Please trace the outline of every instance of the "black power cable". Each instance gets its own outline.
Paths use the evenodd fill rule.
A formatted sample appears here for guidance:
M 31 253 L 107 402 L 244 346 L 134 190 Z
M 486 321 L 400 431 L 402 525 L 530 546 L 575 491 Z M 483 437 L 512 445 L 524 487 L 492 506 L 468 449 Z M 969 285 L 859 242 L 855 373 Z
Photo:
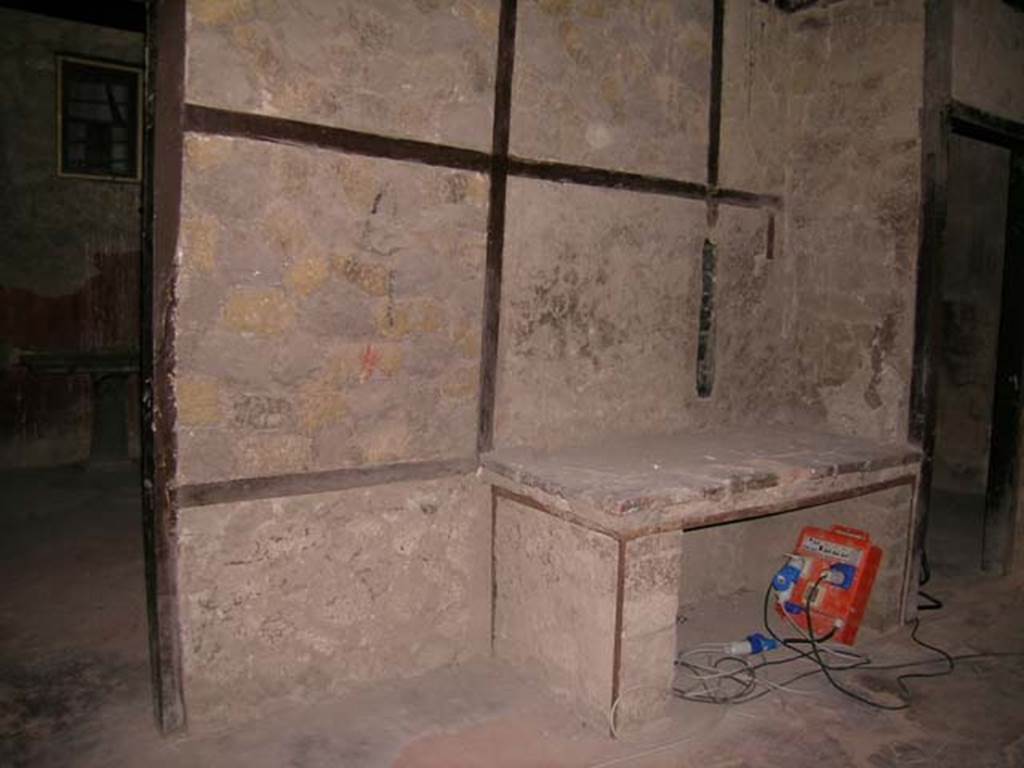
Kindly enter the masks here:
M 851 665 L 850 669 L 857 669 L 867 672 L 902 670 L 943 662 L 944 658 L 926 658 L 913 662 L 902 662 L 898 664 L 868 665 Z M 992 651 L 984 653 L 959 653 L 949 656 L 954 662 L 974 662 L 978 660 L 994 658 L 1019 658 L 1024 659 L 1024 652 L 1008 651 Z M 813 669 L 795 676 L 778 684 L 779 687 L 785 687 L 822 673 L 820 669 Z M 740 701 L 733 703 L 745 703 L 775 692 L 775 690 L 768 688 Z M 833 670 L 833 672 L 840 672 L 843 670 Z
M 927 603 L 918 605 L 917 608 L 920 611 L 938 610 L 944 608 L 944 602 L 924 591 L 919 589 L 918 592 L 918 597 L 928 601 Z
M 905 702 L 898 705 L 893 705 L 882 702 L 878 702 L 849 689 L 842 685 L 833 677 L 829 668 L 822 661 L 818 644 L 814 638 L 813 625 L 812 603 L 823 581 L 828 576 L 828 571 L 824 571 L 815 582 L 807 594 L 805 601 L 805 609 L 807 613 L 808 635 L 815 661 L 820 667 L 827 680 L 836 690 L 853 699 L 878 709 L 889 710 L 901 710 L 909 707 L 909 703 Z
M 955 669 L 955 662 L 947 652 L 918 638 L 917 633 L 920 627 L 919 619 L 914 618 L 911 639 L 919 645 L 940 655 L 947 664 L 947 668 L 941 671 L 928 673 L 911 673 L 898 676 L 896 680 L 904 699 L 900 704 L 890 704 L 877 701 L 853 691 L 841 684 L 833 677 L 829 668 L 822 662 L 818 645 L 810 628 L 814 626 L 812 612 L 813 600 L 827 575 L 826 571 L 818 579 L 809 591 L 805 603 L 809 630 L 808 635 L 815 658 L 827 680 L 836 690 L 853 699 L 878 709 L 895 711 L 909 708 L 910 692 L 905 683 L 908 679 L 939 677 L 951 674 Z
M 773 684 L 769 684 L 767 690 L 756 691 L 758 685 L 765 685 L 757 679 L 757 671 L 765 667 L 781 665 L 804 659 L 818 663 L 812 654 L 796 646 L 812 642 L 807 638 L 784 638 L 778 635 L 769 623 L 769 608 L 773 587 L 769 585 L 764 595 L 762 606 L 762 616 L 765 629 L 780 646 L 792 652 L 791 656 L 769 660 L 764 658 L 754 665 L 742 657 L 724 656 L 710 663 L 711 668 L 719 670 L 724 662 L 738 663 L 742 668 L 732 673 L 714 677 L 714 681 L 727 680 L 738 685 L 739 689 L 725 694 L 720 690 L 711 690 L 707 684 L 711 681 L 698 675 L 698 687 L 691 689 L 673 688 L 674 694 L 681 698 L 702 703 L 744 703 L 772 692 Z M 851 651 L 843 653 L 856 660 L 850 664 L 833 666 L 823 661 L 821 663 L 836 671 L 857 667 L 870 663 L 869 659 Z M 826 642 L 834 636 L 836 628 L 822 636 L 813 639 L 818 642 Z M 676 665 L 696 672 L 693 664 L 679 660 Z
M 918 611 L 938 610 L 944 607 L 943 602 L 923 590 L 923 587 L 928 584 L 931 578 L 931 570 L 926 548 L 923 542 L 920 554 L 920 570 L 918 580 L 918 596 L 927 601 L 925 604 L 918 604 Z M 925 529 L 922 534 L 922 541 L 927 537 L 927 521 L 925 521 Z
M 777 634 L 770 624 L 769 619 L 769 607 L 774 586 L 770 583 L 765 593 L 762 605 L 762 619 L 764 628 L 775 641 L 797 655 L 792 657 L 764 662 L 763 666 L 777 665 L 803 658 L 813 661 L 817 661 L 813 655 L 794 646 L 799 644 L 827 642 L 838 631 L 834 627 L 821 638 L 813 638 L 812 625 L 809 615 L 808 624 L 809 637 L 796 639 L 784 638 Z M 850 656 L 860 656 L 851 651 Z
M 953 655 L 920 639 L 917 635 L 920 628 L 920 620 L 914 619 L 911 638 L 915 643 L 936 654 L 938 658 L 888 664 L 873 664 L 869 658 L 851 651 L 842 653 L 855 660 L 847 664 L 831 664 L 824 660 L 818 644 L 825 642 L 834 635 L 835 629 L 820 637 L 815 637 L 812 629 L 807 638 L 782 638 L 771 628 L 769 621 L 769 606 L 773 590 L 770 585 L 765 593 L 762 609 L 765 629 L 780 645 L 794 654 L 785 658 L 768 660 L 764 659 L 755 664 L 735 656 L 724 656 L 710 665 L 718 671 L 727 660 L 742 666 L 733 673 L 720 676 L 740 686 L 738 690 L 726 695 L 709 689 L 706 680 L 701 683 L 704 693 L 673 687 L 675 695 L 686 700 L 702 703 L 727 704 L 741 704 L 753 701 L 815 674 L 824 674 L 832 686 L 845 695 L 875 708 L 886 710 L 903 710 L 910 706 L 908 700 L 898 706 L 872 700 L 846 688 L 834 678 L 833 674 L 854 670 L 871 671 L 890 671 L 932 665 L 940 662 L 946 665 L 945 669 L 935 672 L 902 674 L 895 679 L 903 697 L 909 700 L 911 695 L 906 680 L 946 676 L 954 672 L 956 661 L 1015 658 L 1024 659 L 1024 652 L 988 652 Z M 810 660 L 816 667 L 780 683 L 772 683 L 760 691 L 755 689 L 761 684 L 757 679 L 757 671 L 765 667 L 787 664 L 802 659 Z M 813 600 L 824 576 L 808 592 L 806 606 L 809 628 L 813 629 Z M 810 643 L 812 651 L 808 652 L 796 646 Z M 678 660 L 678 665 L 684 668 L 692 665 Z

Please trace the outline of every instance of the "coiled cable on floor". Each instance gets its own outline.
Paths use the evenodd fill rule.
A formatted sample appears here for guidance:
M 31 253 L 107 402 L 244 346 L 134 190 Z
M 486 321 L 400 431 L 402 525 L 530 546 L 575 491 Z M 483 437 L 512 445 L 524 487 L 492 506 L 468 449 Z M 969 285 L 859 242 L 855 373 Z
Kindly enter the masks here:
M 874 664 L 869 657 L 845 648 L 837 648 L 826 643 L 833 633 L 818 637 L 813 634 L 813 601 L 824 579 L 817 581 L 808 592 L 804 607 L 809 621 L 805 637 L 783 637 L 773 629 L 769 620 L 772 586 L 766 590 L 762 608 L 764 629 L 791 655 L 781 658 L 768 658 L 762 653 L 755 659 L 725 652 L 726 644 L 710 644 L 699 646 L 679 654 L 675 663 L 682 675 L 695 683 L 687 687 L 673 686 L 674 695 L 687 701 L 708 704 L 745 704 L 776 692 L 808 695 L 818 692 L 791 688 L 794 683 L 819 674 L 824 676 L 833 688 L 847 697 L 877 709 L 892 711 L 907 709 L 910 705 L 911 693 L 906 681 L 946 676 L 955 671 L 957 661 L 991 659 L 1024 658 L 1024 652 L 988 652 L 954 655 L 919 638 L 920 619 L 914 618 L 910 637 L 913 642 L 937 656 L 933 658 L 890 664 Z M 899 674 L 895 679 L 903 701 L 897 704 L 879 701 L 854 691 L 838 679 L 837 675 L 854 670 L 869 671 L 892 671 L 932 665 L 941 662 L 945 668 L 932 672 L 918 672 Z M 765 679 L 757 673 L 767 667 L 784 665 L 800 660 L 810 661 L 815 667 L 780 683 Z M 828 660 L 825 656 L 834 656 L 838 661 Z

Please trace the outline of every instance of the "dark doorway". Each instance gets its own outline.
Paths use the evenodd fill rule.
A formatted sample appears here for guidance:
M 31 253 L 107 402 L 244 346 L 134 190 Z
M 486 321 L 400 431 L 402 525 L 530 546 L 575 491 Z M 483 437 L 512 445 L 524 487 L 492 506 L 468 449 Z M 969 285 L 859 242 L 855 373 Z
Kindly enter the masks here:
M 125 739 L 153 729 L 150 717 L 140 471 L 140 296 L 142 187 L 140 179 L 142 80 L 145 68 L 145 4 L 134 2 L 107 2 L 100 13 L 56 3 L 0 2 L 0 50 L 6 81 L 0 125 L 4 153 L 0 169 L 5 191 L 0 207 L 0 469 L 0 766 L 67 764 L 104 765 L 103 746 L 94 742 L 96 724 L 109 717 L 125 724 Z
M 1021 282 L 1022 212 L 1024 205 L 1021 158 L 1013 137 L 991 129 L 986 120 L 954 109 L 948 148 L 947 193 L 940 258 L 938 296 L 932 297 L 939 319 L 932 351 L 932 370 L 934 377 L 934 442 L 925 549 L 928 565 L 949 576 L 960 577 L 982 570 L 1003 574 L 1010 567 L 1016 521 L 1020 407 L 1020 379 L 1024 349 L 1022 306 L 1016 294 Z
M 993 399 L 993 410 L 984 524 L 982 559 L 983 569 L 1001 572 L 1007 570 L 1012 560 L 1017 526 L 1021 403 L 1021 377 L 1024 370 L 1024 304 L 1020 302 L 1019 290 L 1024 277 L 1024 153 L 1015 150 L 1010 157 L 1007 203 L 1007 219 L 998 348 Z

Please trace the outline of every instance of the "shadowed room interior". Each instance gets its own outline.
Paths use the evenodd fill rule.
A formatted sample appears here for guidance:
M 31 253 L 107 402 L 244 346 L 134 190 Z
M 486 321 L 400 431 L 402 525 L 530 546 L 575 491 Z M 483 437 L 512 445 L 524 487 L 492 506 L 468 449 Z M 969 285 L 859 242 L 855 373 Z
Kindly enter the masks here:
M 0 766 L 499 767 L 1024 766 L 1024 502 L 1020 490 L 1024 308 L 1024 4 L 1014 0 L 119 0 L 86 4 L 0 0 L 0 420 Z

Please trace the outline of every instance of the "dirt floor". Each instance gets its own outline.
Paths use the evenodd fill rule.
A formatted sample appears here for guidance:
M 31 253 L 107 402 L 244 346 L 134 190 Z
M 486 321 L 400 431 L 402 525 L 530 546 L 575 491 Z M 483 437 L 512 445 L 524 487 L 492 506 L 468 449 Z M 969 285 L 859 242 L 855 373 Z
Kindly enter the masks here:
M 483 663 L 371 689 L 346 698 L 288 710 L 230 731 L 161 739 L 154 730 L 150 704 L 136 467 L 111 467 L 0 473 L 0 766 L 292 767 L 385 766 L 435 768 L 536 766 L 758 768 L 762 766 L 965 766 L 972 768 L 1024 765 L 1024 656 L 962 661 L 949 677 L 908 682 L 913 693 L 910 710 L 881 712 L 840 696 L 819 676 L 793 684 L 794 692 L 774 694 L 738 707 L 676 703 L 667 720 L 613 742 L 603 727 L 584 727 L 562 704 L 539 693 L 536 684 L 499 665 Z M 1024 594 L 1020 580 L 985 581 L 942 564 L 929 588 L 947 602 L 944 610 L 923 614 L 920 636 L 957 654 L 993 650 L 1024 652 Z M 913 645 L 905 632 L 860 647 L 878 663 L 928 658 L 928 651 Z M 844 677 L 861 692 L 896 703 L 895 672 L 877 671 Z M 802 670 L 794 666 L 780 669 L 778 681 Z

